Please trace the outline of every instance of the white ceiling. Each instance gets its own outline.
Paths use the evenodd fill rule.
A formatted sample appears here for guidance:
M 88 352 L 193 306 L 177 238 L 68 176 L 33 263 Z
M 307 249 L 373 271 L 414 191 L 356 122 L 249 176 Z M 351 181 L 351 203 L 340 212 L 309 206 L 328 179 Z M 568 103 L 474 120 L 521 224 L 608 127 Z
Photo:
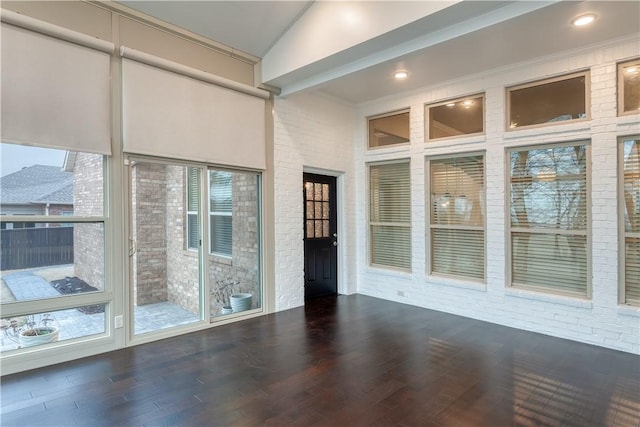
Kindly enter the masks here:
M 264 83 L 280 87 L 285 95 L 311 89 L 316 89 L 347 102 L 356 104 L 485 71 L 541 57 L 579 49 L 586 46 L 630 37 L 640 39 L 640 1 L 517 1 L 462 1 L 451 5 L 440 11 L 414 21 L 323 59 L 280 75 Z M 303 1 L 175 1 L 121 1 L 128 6 L 259 58 L 269 57 L 269 53 L 288 30 L 313 6 L 313 2 Z M 588 28 L 576 28 L 569 25 L 572 18 L 584 12 L 595 12 L 599 18 Z M 392 78 L 393 71 L 401 67 L 411 74 L 407 80 L 399 82 Z M 308 45 L 300 45 L 299 49 L 310 49 Z
M 306 9 L 313 1 L 261 1 L 175 0 L 171 1 L 161 0 L 127 0 L 118 2 L 146 14 L 165 21 L 238 50 L 248 53 L 261 59 L 271 47 L 288 28 Z

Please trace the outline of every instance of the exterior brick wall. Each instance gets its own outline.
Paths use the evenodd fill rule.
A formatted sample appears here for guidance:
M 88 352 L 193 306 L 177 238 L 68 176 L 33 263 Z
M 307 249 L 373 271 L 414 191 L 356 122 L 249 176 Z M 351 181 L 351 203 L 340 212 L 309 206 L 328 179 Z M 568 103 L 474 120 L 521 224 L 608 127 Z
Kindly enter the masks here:
M 167 192 L 167 166 L 160 164 L 147 163 L 139 162 L 132 169 L 132 202 L 134 210 L 132 229 L 135 230 L 136 252 L 132 258 L 134 282 L 134 300 L 136 305 L 143 305 L 167 301 L 167 238 L 165 217 Z
M 180 166 L 165 166 L 165 172 L 163 209 L 161 213 L 151 213 L 152 222 L 163 224 L 164 229 L 157 232 L 166 234 L 166 251 L 165 255 L 166 275 L 162 284 L 166 290 L 166 300 L 182 307 L 196 314 L 199 314 L 199 276 L 198 272 L 199 264 L 197 251 L 187 251 L 185 241 L 185 224 L 186 220 L 185 203 L 186 177 L 185 168 Z
M 137 305 L 168 301 L 195 313 L 199 313 L 199 296 L 198 251 L 186 249 L 185 238 L 186 213 L 185 208 L 186 175 L 184 167 L 146 163 L 139 163 L 134 167 L 133 190 L 135 213 L 133 218 L 137 250 L 133 262 L 135 282 L 135 300 Z M 232 258 L 209 256 L 209 282 L 211 290 L 211 312 L 214 316 L 220 314 L 222 306 L 230 304 L 228 298 L 231 293 L 247 292 L 253 295 L 252 303 L 254 308 L 262 305 L 258 246 L 259 242 L 258 182 L 255 174 L 234 172 L 232 180 L 233 203 Z
M 74 275 L 83 280 L 88 284 L 102 290 L 104 289 L 105 271 L 105 231 L 102 224 L 80 223 L 74 223 Z M 73 187 L 74 203 L 73 208 L 74 216 L 102 216 L 104 207 L 104 193 L 103 156 L 98 154 L 78 153 L 74 164 Z
M 251 173 L 233 172 L 232 177 L 232 192 L 233 196 L 232 217 L 232 259 L 215 256 L 211 256 L 210 263 L 211 312 L 213 316 L 220 314 L 223 305 L 230 305 L 229 296 L 234 293 L 252 293 L 252 308 L 262 307 L 262 296 L 260 282 L 260 265 L 259 242 L 260 236 L 258 202 L 259 190 L 256 174 Z

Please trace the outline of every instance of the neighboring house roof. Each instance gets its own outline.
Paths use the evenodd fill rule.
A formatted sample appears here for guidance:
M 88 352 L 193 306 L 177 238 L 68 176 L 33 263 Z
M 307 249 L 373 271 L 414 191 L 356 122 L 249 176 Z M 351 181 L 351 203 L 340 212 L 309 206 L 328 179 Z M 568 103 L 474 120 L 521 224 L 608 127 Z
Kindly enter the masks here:
M 20 170 L 0 178 L 0 203 L 8 205 L 25 204 L 73 204 L 73 173 L 64 171 L 62 168 L 56 166 L 34 165 Z

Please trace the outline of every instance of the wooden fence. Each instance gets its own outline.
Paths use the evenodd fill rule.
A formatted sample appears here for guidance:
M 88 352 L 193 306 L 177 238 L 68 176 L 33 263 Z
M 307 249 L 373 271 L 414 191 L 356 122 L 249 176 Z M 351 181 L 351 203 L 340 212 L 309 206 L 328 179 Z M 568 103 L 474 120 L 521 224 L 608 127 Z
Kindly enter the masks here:
M 32 228 L 0 230 L 0 270 L 9 270 L 31 268 L 54 265 L 71 264 L 74 260 L 74 250 L 73 227 L 54 227 L 50 228 Z

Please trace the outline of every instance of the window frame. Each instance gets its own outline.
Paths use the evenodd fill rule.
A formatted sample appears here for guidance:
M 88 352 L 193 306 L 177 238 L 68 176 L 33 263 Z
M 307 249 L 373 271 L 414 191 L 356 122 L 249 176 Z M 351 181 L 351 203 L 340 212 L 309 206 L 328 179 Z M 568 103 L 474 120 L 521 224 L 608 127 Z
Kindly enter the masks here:
M 197 252 L 199 248 L 201 239 L 199 236 L 200 227 L 196 221 L 196 226 L 198 229 L 198 240 L 193 247 L 190 237 L 192 233 L 190 229 L 191 225 L 190 217 L 195 215 L 197 220 L 200 208 L 196 206 L 196 210 L 189 210 L 189 196 L 191 192 L 191 178 L 190 173 L 201 169 L 193 166 L 192 166 L 190 167 L 185 167 L 185 231 L 184 229 L 185 236 L 184 240 L 185 244 L 185 250 Z M 200 184 L 199 176 L 195 176 L 195 180 Z
M 401 147 L 405 146 L 410 145 L 411 141 L 411 137 L 410 133 L 411 127 L 411 115 L 410 108 L 409 107 L 389 112 L 366 117 L 367 145 L 367 150 L 372 150 L 383 149 L 393 147 Z M 406 141 L 392 144 L 384 145 L 371 146 L 371 133 L 370 135 L 371 121 L 388 117 L 403 115 L 404 114 L 408 114 L 409 118 L 409 124 L 408 129 L 409 133 L 409 137 Z
M 624 145 L 625 141 L 634 140 L 640 145 L 640 134 L 634 135 L 621 136 L 617 138 L 617 153 L 618 157 L 617 161 L 618 179 L 618 219 L 619 239 L 618 266 L 619 276 L 618 285 L 618 304 L 636 307 L 640 307 L 640 299 L 630 301 L 627 299 L 626 286 L 626 241 L 627 237 L 640 239 L 640 232 L 626 231 L 625 222 L 625 208 L 624 186 L 625 182 L 624 169 Z
M 592 176 L 591 161 L 591 139 L 579 139 L 575 140 L 535 145 L 527 145 L 507 147 L 505 151 L 505 247 L 506 288 L 525 290 L 547 295 L 556 295 L 590 300 L 592 295 L 592 213 L 591 180 Z M 530 228 L 529 234 L 553 234 L 584 235 L 586 242 L 585 248 L 586 276 L 585 290 L 584 294 L 576 292 L 563 291 L 554 288 L 523 284 L 513 284 L 513 233 L 526 233 L 527 229 L 511 226 L 511 179 L 510 154 L 514 152 L 548 149 L 585 145 L 585 163 L 586 167 L 585 180 L 586 209 L 585 216 L 586 228 L 579 233 L 557 233 L 558 228 Z
M 481 92 L 463 96 L 461 96 L 437 102 L 424 105 L 424 129 L 425 141 L 432 142 L 439 141 L 443 141 L 460 138 L 479 136 L 485 135 L 486 131 L 486 92 Z M 449 136 L 432 138 L 430 137 L 431 123 L 431 109 L 437 107 L 453 103 L 463 102 L 467 100 L 477 99 L 475 98 L 481 98 L 482 114 L 482 130 L 478 132 Z
M 624 88 L 624 79 L 623 68 L 627 67 L 631 65 L 637 65 L 640 69 L 640 57 L 628 60 L 617 63 L 617 76 L 616 80 L 617 88 L 617 112 L 618 116 L 627 116 L 640 114 L 640 109 L 627 111 L 624 111 L 624 97 L 625 93 Z
M 571 123 L 583 122 L 591 120 L 591 101 L 590 93 L 591 83 L 589 70 L 584 70 L 542 79 L 531 81 L 505 87 L 505 132 L 513 132 L 521 130 L 541 128 L 552 126 L 565 125 Z M 585 81 L 584 85 L 585 107 L 585 117 L 575 119 L 534 124 L 515 127 L 511 127 L 511 92 L 518 90 L 530 88 L 543 85 L 572 79 L 579 77 L 584 77 Z
M 93 216 L 87 215 L 70 216 L 64 215 L 28 215 L 28 221 L 25 221 L 25 215 L 2 215 L 0 219 L 2 223 L 28 222 L 33 223 L 52 223 L 59 224 L 63 227 L 68 227 L 74 224 L 102 224 L 104 250 L 103 257 L 103 289 L 84 293 L 68 294 L 62 294 L 51 297 L 18 301 L 7 301 L 0 304 L 3 318 L 21 317 L 84 307 L 91 305 L 104 305 L 104 328 L 102 332 L 69 339 L 61 339 L 53 343 L 22 349 L 11 350 L 1 355 L 0 359 L 7 361 L 22 357 L 22 353 L 34 351 L 38 352 L 69 345 L 71 343 L 92 341 L 108 337 L 113 334 L 110 324 L 113 310 L 114 296 L 112 270 L 112 257 L 113 239 L 112 222 L 109 199 L 111 193 L 110 176 L 109 172 L 112 166 L 111 155 L 99 154 L 102 158 L 102 182 L 103 186 L 102 209 L 102 214 Z M 88 154 L 96 153 L 82 152 Z
M 486 230 L 487 226 L 486 189 L 486 152 L 482 151 L 474 151 L 461 153 L 443 155 L 429 156 L 425 157 L 425 191 L 426 195 L 425 199 L 426 205 L 425 213 L 426 229 L 427 236 L 426 241 L 426 275 L 432 277 L 445 278 L 474 283 L 475 284 L 487 284 L 487 234 Z M 481 225 L 477 226 L 473 226 L 455 225 L 451 226 L 435 225 L 432 221 L 432 209 L 433 205 L 432 188 L 432 162 L 440 160 L 445 160 L 457 158 L 469 158 L 472 157 L 481 157 L 483 165 L 482 181 L 482 189 L 483 195 L 482 200 L 483 220 Z M 482 274 L 483 278 L 479 279 L 467 276 L 437 272 L 433 272 L 433 236 L 432 229 L 439 229 L 483 231 L 483 246 L 484 258 Z
M 214 241 L 213 236 L 213 230 L 211 226 L 211 219 L 214 217 L 231 217 L 231 236 L 233 236 L 233 203 L 231 212 L 217 211 L 212 211 L 210 208 L 211 195 L 210 194 L 210 172 L 222 172 L 231 174 L 230 187 L 233 201 L 233 171 L 225 169 L 220 169 L 211 167 L 199 168 L 192 166 L 186 168 L 185 193 L 186 200 L 185 207 L 189 208 L 188 200 L 191 182 L 189 175 L 189 170 L 199 169 L 206 173 L 206 195 L 207 231 L 209 234 L 209 242 L 207 250 L 208 255 L 229 260 L 233 260 L 233 239 L 230 254 L 219 252 L 213 250 Z M 197 251 L 202 239 L 200 238 L 197 247 L 192 247 L 189 240 L 190 233 L 189 226 L 190 228 L 189 216 L 197 215 L 200 209 L 196 210 L 185 210 L 185 250 L 193 251 Z M 197 179 L 198 183 L 201 183 L 202 179 Z
M 407 273 L 411 273 L 413 264 L 412 259 L 412 242 L 413 238 L 412 233 L 412 216 L 411 201 L 409 204 L 409 220 L 405 223 L 372 221 L 371 215 L 371 211 L 373 207 L 371 197 L 372 188 L 371 187 L 371 171 L 372 167 L 393 164 L 406 164 L 409 169 L 409 183 L 408 181 L 409 196 L 411 199 L 411 160 L 407 158 L 384 161 L 371 162 L 366 164 L 367 170 L 367 211 L 368 265 L 370 267 Z M 373 261 L 373 244 L 372 226 L 390 226 L 409 229 L 409 267 L 405 268 L 391 265 L 379 264 Z
M 210 224 L 213 217 L 231 217 L 231 228 L 230 232 L 231 238 L 231 253 L 226 253 L 214 251 L 214 241 L 213 234 L 214 232 L 213 227 L 209 226 L 209 255 L 229 259 L 233 259 L 233 173 L 226 170 L 210 168 L 206 169 L 207 175 L 207 208 L 209 223 Z M 230 189 L 232 202 L 230 211 L 215 211 L 211 210 L 211 196 L 210 192 L 211 186 L 211 172 L 217 172 L 228 173 L 230 176 Z

